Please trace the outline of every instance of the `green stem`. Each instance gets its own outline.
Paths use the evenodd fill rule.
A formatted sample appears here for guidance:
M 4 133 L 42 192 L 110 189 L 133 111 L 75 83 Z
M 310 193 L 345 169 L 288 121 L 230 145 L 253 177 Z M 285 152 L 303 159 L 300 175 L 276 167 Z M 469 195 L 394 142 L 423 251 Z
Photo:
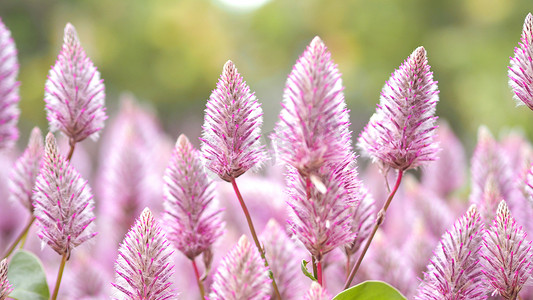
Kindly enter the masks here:
M 193 267 L 197 281 L 200 292 L 201 298 L 203 300 L 205 299 L 205 292 L 202 280 L 201 280 L 199 272 L 195 259 L 191 259 Z
M 12 253 L 21 240 L 26 236 L 31 226 L 35 220 L 35 216 L 32 215 L 28 223 L 23 230 L 9 248 L 7 252 L 4 257 L 5 258 L 9 257 Z
M 264 249 L 262 248 L 258 238 L 253 224 L 248 210 L 245 204 L 241 194 L 236 183 L 235 178 L 231 178 L 231 182 L 240 204 L 247 221 L 250 231 L 256 246 L 263 260 L 264 260 L 265 266 L 269 268 L 269 275 L 272 280 L 272 284 L 274 291 L 275 295 L 278 299 L 282 299 L 280 294 L 272 272 L 270 269 L 268 262 L 266 258 Z
M 52 295 L 50 299 L 51 300 L 56 300 L 59 290 L 59 288 L 63 274 L 66 262 L 68 258 L 67 253 L 63 254 L 57 277 L 55 287 Z
M 74 152 L 75 146 L 76 143 L 74 141 L 70 140 L 69 142 L 70 148 L 67 156 L 67 160 L 70 161 L 72 157 Z

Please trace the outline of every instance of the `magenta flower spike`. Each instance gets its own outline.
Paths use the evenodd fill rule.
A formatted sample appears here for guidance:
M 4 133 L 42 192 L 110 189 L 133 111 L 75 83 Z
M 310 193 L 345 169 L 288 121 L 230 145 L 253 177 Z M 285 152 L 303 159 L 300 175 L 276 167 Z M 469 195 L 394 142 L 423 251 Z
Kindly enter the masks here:
M 145 209 L 125 237 L 119 249 L 119 254 L 115 266 L 116 276 L 115 283 L 111 284 L 116 288 L 115 299 L 132 300 L 152 300 L 177 299 L 177 296 L 172 287 L 173 266 L 172 261 L 173 250 L 162 229 L 148 208 Z
M 8 264 L 7 259 L 3 259 L 0 263 L 0 300 L 3 300 L 7 298 L 9 294 L 13 291 L 13 286 L 9 283 L 7 275 L 8 271 Z
M 34 193 L 34 214 L 39 222 L 39 236 L 43 242 L 47 244 L 59 254 L 64 256 L 68 259 L 72 250 L 77 246 L 92 238 L 96 235 L 94 221 L 95 217 L 93 212 L 94 204 L 93 196 L 89 185 L 58 151 L 56 140 L 52 133 L 47 133 L 43 165 L 37 178 Z
M 185 135 L 180 135 L 173 151 L 169 166 L 166 170 L 164 179 L 165 219 L 168 226 L 168 237 L 176 248 L 191 260 L 211 247 L 217 238 L 221 236 L 223 226 L 220 214 L 220 210 L 216 211 L 211 208 L 211 203 L 214 197 L 213 182 L 206 174 L 198 152 L 189 141 Z
M 224 65 L 223 71 L 215 89 L 212 93 L 206 106 L 201 149 L 207 167 L 222 179 L 229 182 L 253 167 L 261 163 L 265 155 L 259 140 L 262 121 L 262 110 L 256 98 L 231 60 Z
M 89 137 L 96 141 L 107 117 L 105 113 L 105 87 L 96 68 L 81 46 L 77 33 L 73 25 L 67 23 L 64 32 L 64 42 L 55 64 L 50 71 L 45 86 L 45 97 L 47 116 L 51 131 L 60 131 L 69 138 L 71 146 Z
M 374 162 L 378 162 L 386 169 L 391 168 L 403 171 L 421 166 L 430 161 L 436 160 L 439 146 L 435 140 L 436 118 L 435 113 L 438 96 L 437 82 L 433 80 L 433 75 L 427 62 L 426 50 L 422 47 L 418 47 L 391 76 L 385 85 L 381 93 L 380 102 L 374 114 L 358 139 L 358 144 L 364 155 L 371 157 Z
M 440 242 L 437 247 L 425 273 L 423 281 L 419 287 L 415 299 L 427 300 L 454 299 L 458 300 L 485 299 L 487 298 L 484 287 L 479 254 L 482 244 L 482 236 L 484 232 L 484 226 L 479 213 L 473 204 L 463 217 L 457 220 L 451 229 L 447 230 L 442 237 Z
M 331 58 L 331 55 L 326 46 L 319 37 L 315 37 L 297 61 L 288 77 L 283 97 L 282 108 L 273 136 L 280 159 L 296 168 L 301 174 L 306 175 L 317 172 L 320 167 L 327 163 L 341 163 L 351 154 L 352 148 L 350 143 L 349 118 L 344 97 L 341 75 Z
M 310 289 L 309 289 L 304 298 L 306 300 L 330 300 L 331 296 L 327 293 L 326 289 L 316 282 L 312 282 Z
M 248 299 L 265 300 L 270 299 L 271 281 L 268 275 L 268 270 L 265 266 L 255 246 L 251 244 L 245 236 L 241 236 L 236 246 L 234 246 L 221 262 L 214 277 L 214 281 L 212 285 L 212 291 L 209 297 L 210 300 L 233 300 Z
M 516 299 L 519 293 L 533 271 L 531 242 L 526 240 L 527 235 L 516 222 L 506 204 L 503 200 L 499 204 L 496 216 L 490 229 L 486 230 L 486 234 L 483 239 L 484 246 L 482 251 L 483 263 L 483 271 L 491 293 L 500 295 L 505 299 Z
M 23 153 L 16 162 L 11 172 L 9 180 L 10 196 L 11 201 L 20 203 L 32 214 L 34 209 L 32 198 L 33 198 L 33 192 L 37 176 L 40 171 L 42 163 L 42 157 L 44 152 L 43 139 L 41 132 L 38 127 L 35 127 L 31 133 L 28 145 Z
M 19 70 L 19 65 L 17 57 L 17 52 L 14 41 L 9 30 L 0 18 L 0 150 L 12 147 L 18 138 L 19 134 L 17 124 L 20 112 L 17 106 L 19 100 L 19 84 L 16 80 Z
M 530 12 L 526 17 L 524 23 L 519 47 L 515 47 L 515 56 L 510 58 L 510 65 L 508 73 L 509 79 L 509 84 L 514 93 L 514 97 L 518 104 L 519 105 L 524 104 L 533 110 L 533 65 L 532 61 L 533 53 L 533 16 Z
M 360 200 L 358 205 L 349 208 L 349 213 L 351 220 L 351 231 L 355 234 L 355 238 L 351 242 L 344 246 L 344 251 L 347 256 L 348 257 L 354 254 L 358 251 L 370 234 L 375 220 L 376 209 L 374 200 L 366 188 L 361 185 L 361 186 L 358 190 L 360 194 Z

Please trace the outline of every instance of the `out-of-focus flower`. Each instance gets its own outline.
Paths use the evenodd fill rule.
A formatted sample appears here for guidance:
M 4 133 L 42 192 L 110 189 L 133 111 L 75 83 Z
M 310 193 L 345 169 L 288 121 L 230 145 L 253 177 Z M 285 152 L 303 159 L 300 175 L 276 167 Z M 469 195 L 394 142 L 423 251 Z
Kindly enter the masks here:
M 45 146 L 45 153 L 43 159 L 43 165 L 37 178 L 34 193 L 34 214 L 38 221 L 40 230 L 39 237 L 59 254 L 69 257 L 72 249 L 96 235 L 93 210 L 94 204 L 92 193 L 88 184 L 63 156 L 58 153 L 56 140 L 52 133 L 47 134 Z
M 228 61 L 224 66 L 222 74 L 217 84 L 217 88 L 213 91 L 206 106 L 201 149 L 207 167 L 225 181 L 230 181 L 260 163 L 264 159 L 265 155 L 259 140 L 262 121 L 262 111 L 260 105 L 232 61 Z
M 32 199 L 36 178 L 39 173 L 42 163 L 42 158 L 44 150 L 43 143 L 43 138 L 40 129 L 36 127 L 32 130 L 27 148 L 17 160 L 11 172 L 9 180 L 9 188 L 11 193 L 10 198 L 13 202 L 19 202 L 31 213 L 33 212 L 34 208 Z
M 533 67 L 532 63 L 533 51 L 533 16 L 530 12 L 526 17 L 524 23 L 521 38 L 521 43 L 519 43 L 519 47 L 515 47 L 515 56 L 511 58 L 508 74 L 509 78 L 509 83 L 514 93 L 514 97 L 518 104 L 524 104 L 533 110 Z
M 214 277 L 211 293 L 208 299 L 215 300 L 264 299 L 270 299 L 271 281 L 268 275 L 268 270 L 265 266 L 255 246 L 250 243 L 245 236 L 242 236 L 237 243 L 221 262 Z
M 326 289 L 316 282 L 313 282 L 310 288 L 304 298 L 306 300 L 327 300 L 331 299 L 331 296 L 327 293 Z
M 17 52 L 14 41 L 9 30 L 0 18 L 0 149 L 8 148 L 12 146 L 18 138 L 19 133 L 16 125 L 19 117 L 20 112 L 17 106 L 19 99 L 19 84 L 16 80 L 19 70 L 19 66 L 17 58 Z
M 13 289 L 11 284 L 9 283 L 7 275 L 8 269 L 8 264 L 7 259 L 3 259 L 0 263 L 0 300 L 2 300 L 6 299 Z
M 375 220 L 376 207 L 372 196 L 365 187 L 361 186 L 357 192 L 361 193 L 359 204 L 349 208 L 349 213 L 351 221 L 352 232 L 356 233 L 354 240 L 344 246 L 345 254 L 349 256 L 356 253 L 370 234 Z
M 483 238 L 483 242 L 484 246 L 482 251 L 483 263 L 483 271 L 491 288 L 490 293 L 495 293 L 500 295 L 506 299 L 516 299 L 520 291 L 530 276 L 533 270 L 533 265 L 531 260 L 533 253 L 530 242 L 526 240 L 527 235 L 517 223 L 511 214 L 506 203 L 502 200 L 499 205 L 494 221 L 489 230 L 486 230 L 486 234 Z
M 168 236 L 176 248 L 187 256 L 191 260 L 208 249 L 222 233 L 222 223 L 220 217 L 220 211 L 209 211 L 213 197 L 213 184 L 206 174 L 198 152 L 189 141 L 185 135 L 181 135 L 177 141 L 168 167 L 165 173 L 164 193 L 165 197 L 165 218 L 169 227 Z
M 275 128 L 275 132 L 272 137 L 276 144 L 280 159 L 296 168 L 300 174 L 306 175 L 317 172 L 320 167 L 327 163 L 341 163 L 350 155 L 352 148 L 350 143 L 349 118 L 344 98 L 341 75 L 331 58 L 330 52 L 319 37 L 315 37 L 297 61 L 288 77 L 284 93 L 280 119 Z
M 105 87 L 96 68 L 81 46 L 77 33 L 73 25 L 67 23 L 64 32 L 64 42 L 55 64 L 50 70 L 45 87 L 45 97 L 47 116 L 51 131 L 60 131 L 68 137 L 71 145 L 90 137 L 96 141 L 107 117 L 105 113 Z
M 154 300 L 173 299 L 177 299 L 175 292 L 172 288 L 171 278 L 173 274 L 172 254 L 174 253 L 160 226 L 153 216 L 149 209 L 145 208 L 141 215 L 126 235 L 119 249 L 119 254 L 115 265 L 116 275 L 115 283 L 112 284 L 116 290 L 115 296 L 119 299 L 133 299 L 137 300 L 146 299 Z
M 464 216 L 457 220 L 451 229 L 444 233 L 439 244 L 435 250 L 434 255 L 429 264 L 422 283 L 418 289 L 417 295 L 415 299 L 433 300 L 448 299 L 466 300 L 475 299 L 486 299 L 486 295 L 483 283 L 481 267 L 479 263 L 479 252 L 482 246 L 483 224 L 479 213 L 474 205 L 469 208 Z
M 435 140 L 435 122 L 437 118 L 434 114 L 438 100 L 437 82 L 433 81 L 433 74 L 430 70 L 424 47 L 418 47 L 391 76 L 382 90 L 380 101 L 376 111 L 359 137 L 358 145 L 362 150 L 364 155 L 371 157 L 374 162 L 379 162 L 385 168 L 392 168 L 400 170 L 405 170 L 424 165 L 426 162 L 436 160 L 439 145 Z

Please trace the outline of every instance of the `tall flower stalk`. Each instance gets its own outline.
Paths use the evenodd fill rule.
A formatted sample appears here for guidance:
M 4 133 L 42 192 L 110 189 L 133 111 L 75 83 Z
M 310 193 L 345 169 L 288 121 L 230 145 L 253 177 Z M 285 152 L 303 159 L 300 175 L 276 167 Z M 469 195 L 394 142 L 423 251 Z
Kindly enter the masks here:
M 364 155 L 369 156 L 374 162 L 378 163 L 385 173 L 391 168 L 397 170 L 397 177 L 396 182 L 382 208 L 378 213 L 373 230 L 358 260 L 354 266 L 345 284 L 345 289 L 349 287 L 368 249 L 377 230 L 384 220 L 386 212 L 401 182 L 403 174 L 406 170 L 418 167 L 437 159 L 438 145 L 435 141 L 436 118 L 435 113 L 438 96 L 437 82 L 433 81 L 433 75 L 428 64 L 426 50 L 422 47 L 418 47 L 391 76 L 381 92 L 380 103 L 371 119 L 359 137 L 358 144 Z
M 205 166 L 224 180 L 231 183 L 247 221 L 254 242 L 266 265 L 268 266 L 264 250 L 261 245 L 248 210 L 235 179 L 250 169 L 259 165 L 265 158 L 263 147 L 259 141 L 262 122 L 262 110 L 254 94 L 250 92 L 250 89 L 232 61 L 228 61 L 223 67 L 223 71 L 215 89 L 207 102 L 204 121 L 201 150 L 205 160 Z M 272 283 L 276 296 L 280 298 L 276 283 L 272 275 Z
M 46 139 L 43 165 L 37 178 L 34 193 L 34 212 L 39 228 L 39 236 L 43 242 L 47 244 L 62 257 L 54 291 L 51 299 L 56 299 L 65 265 L 70 256 L 73 249 L 96 235 L 94 221 L 94 215 L 93 211 L 94 205 L 93 197 L 89 185 L 70 164 L 67 159 L 59 154 L 56 140 L 52 133 L 48 133 Z
M 515 56 L 510 58 L 510 65 L 508 73 L 509 79 L 509 84 L 514 93 L 514 97 L 518 104 L 524 104 L 529 108 L 533 110 L 533 66 L 532 62 L 533 54 L 533 16 L 530 12 L 525 19 L 521 36 L 521 41 L 514 51 Z

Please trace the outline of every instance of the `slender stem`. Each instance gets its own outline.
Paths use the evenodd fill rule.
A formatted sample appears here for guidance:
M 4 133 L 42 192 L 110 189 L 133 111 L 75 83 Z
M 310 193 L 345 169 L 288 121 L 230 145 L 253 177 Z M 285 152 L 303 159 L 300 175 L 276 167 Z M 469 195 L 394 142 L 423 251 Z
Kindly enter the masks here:
M 70 161 L 72 157 L 74 152 L 75 146 L 76 143 L 72 140 L 69 141 L 70 148 L 67 156 L 67 160 Z
M 385 216 L 386 212 L 391 202 L 391 201 L 398 189 L 403 175 L 403 170 L 399 170 L 397 178 L 395 185 L 393 189 L 390 193 L 387 199 L 382 208 L 378 213 L 372 232 L 367 241 L 356 263 L 352 269 L 350 274 L 345 284 L 344 289 L 348 289 L 361 264 L 362 261 L 379 227 L 383 223 Z
M 61 281 L 65 265 L 68 258 L 67 253 L 63 254 L 57 277 L 55 287 L 52 295 L 50 299 L 52 300 L 56 300 L 58 294 L 59 288 Z
M 23 230 L 12 244 L 7 251 L 7 252 L 4 257 L 5 258 L 9 257 L 12 253 L 16 247 L 23 238 L 25 236 L 26 236 L 31 226 L 35 220 L 35 216 L 32 215 L 29 221 Z
M 318 261 L 317 264 L 317 280 L 320 285 L 323 286 L 323 278 L 322 265 L 321 261 Z
M 200 276 L 197 265 L 195 261 L 195 259 L 191 259 L 193 267 L 197 281 L 200 292 L 200 293 L 202 300 L 205 299 L 205 292 L 203 283 L 200 277 Z
M 248 210 L 245 204 L 241 194 L 236 183 L 235 178 L 231 178 L 231 182 L 240 204 L 247 221 L 251 234 L 254 240 L 256 246 L 261 256 L 264 261 L 266 267 L 270 268 L 268 262 L 266 258 L 264 249 L 262 248 L 257 236 L 255 229 L 253 224 Z M 275 295 L 278 299 L 282 299 L 273 275 L 271 269 L 269 273 L 272 280 L 272 284 L 274 291 Z
M 346 253 L 346 260 L 347 258 L 346 263 L 346 276 L 348 277 L 350 273 L 351 267 L 351 255 L 348 253 Z
M 316 262 L 316 260 L 314 256 L 312 256 L 312 263 L 313 275 L 315 279 L 318 277 L 317 271 L 318 273 Z

